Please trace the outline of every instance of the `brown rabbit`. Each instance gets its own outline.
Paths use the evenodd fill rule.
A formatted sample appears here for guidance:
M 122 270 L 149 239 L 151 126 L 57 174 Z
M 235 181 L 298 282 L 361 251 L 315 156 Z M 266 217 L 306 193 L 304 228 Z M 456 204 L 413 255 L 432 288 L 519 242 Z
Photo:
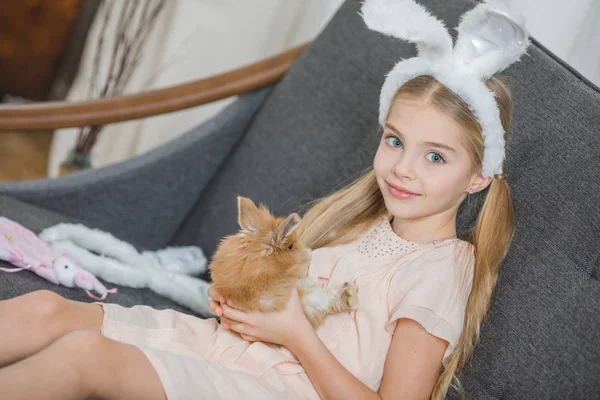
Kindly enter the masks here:
M 282 310 L 287 302 L 292 285 L 296 285 L 306 316 L 315 329 L 322 324 L 328 314 L 343 312 L 357 307 L 357 286 L 351 282 L 338 289 L 320 288 L 307 277 L 312 252 L 298 240 L 296 230 L 300 223 L 300 216 L 294 212 L 286 218 L 274 217 L 263 204 L 258 209 L 252 200 L 238 196 L 238 220 L 241 230 L 236 234 L 225 237 L 220 243 L 209 266 L 211 274 L 213 287 L 224 297 L 230 300 L 241 309 L 266 312 Z

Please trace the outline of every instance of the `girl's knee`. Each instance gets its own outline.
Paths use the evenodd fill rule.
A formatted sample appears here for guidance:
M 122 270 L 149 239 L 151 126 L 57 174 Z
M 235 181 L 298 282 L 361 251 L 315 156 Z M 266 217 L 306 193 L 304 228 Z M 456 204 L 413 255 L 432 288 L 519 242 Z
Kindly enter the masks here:
M 62 358 L 66 358 L 74 373 L 73 379 L 78 390 L 88 398 L 113 398 L 120 395 L 127 399 L 128 394 L 135 393 L 141 398 L 151 399 L 156 398 L 164 399 L 162 385 L 158 382 L 158 376 L 145 356 L 137 349 L 130 345 L 118 342 L 105 337 L 98 332 L 86 330 L 79 330 L 65 335 L 53 344 L 55 354 L 60 354 Z M 149 396 L 143 396 L 147 391 Z
M 61 337 L 69 332 L 81 330 L 89 330 L 100 331 L 104 315 L 102 307 L 98 305 L 69 300 L 51 291 L 45 290 L 34 291 L 16 299 L 21 302 L 18 306 L 19 312 L 28 319 L 35 322 L 36 326 L 42 329 L 46 332 L 51 332 L 55 339 Z
M 66 306 L 66 300 L 58 294 L 48 290 L 39 290 L 27 294 L 20 297 L 19 300 L 25 303 L 20 309 L 31 317 L 33 316 L 37 321 L 52 321 L 64 311 Z

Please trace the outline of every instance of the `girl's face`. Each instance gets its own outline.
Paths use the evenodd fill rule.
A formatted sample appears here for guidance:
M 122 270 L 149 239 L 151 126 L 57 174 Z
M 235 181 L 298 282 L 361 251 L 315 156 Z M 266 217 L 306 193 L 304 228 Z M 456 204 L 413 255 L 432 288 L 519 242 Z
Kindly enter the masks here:
M 489 181 L 476 172 L 467 149 L 463 143 L 461 127 L 448 116 L 433 106 L 418 100 L 397 98 L 391 107 L 381 141 L 374 160 L 374 169 L 378 184 L 389 212 L 400 219 L 421 219 L 436 215 L 450 214 L 455 216 L 460 204 L 471 187 L 475 192 L 483 189 Z

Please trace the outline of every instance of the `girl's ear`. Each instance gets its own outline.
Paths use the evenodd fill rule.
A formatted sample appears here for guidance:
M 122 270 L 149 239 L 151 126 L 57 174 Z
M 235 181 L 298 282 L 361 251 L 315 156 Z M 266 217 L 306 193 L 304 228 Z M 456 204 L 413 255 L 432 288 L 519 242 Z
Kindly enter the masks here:
M 480 171 L 471 182 L 470 189 L 472 189 L 473 193 L 479 192 L 485 189 L 491 182 L 493 178 L 491 177 L 483 177 L 482 172 Z
M 261 214 L 259 210 L 251 199 L 240 196 L 238 196 L 238 222 L 242 230 L 252 232 L 256 232 L 260 230 L 262 226 L 262 218 Z

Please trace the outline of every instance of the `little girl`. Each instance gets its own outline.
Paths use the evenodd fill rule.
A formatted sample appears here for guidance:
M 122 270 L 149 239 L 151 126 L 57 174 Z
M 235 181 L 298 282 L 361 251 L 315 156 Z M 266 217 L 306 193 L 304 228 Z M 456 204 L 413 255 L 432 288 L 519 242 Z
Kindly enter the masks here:
M 170 310 L 155 310 L 144 305 L 126 308 L 113 304 L 72 302 L 45 290 L 0 302 L 0 387 L 6 399 L 229 399 L 443 399 L 460 368 L 467 363 L 478 340 L 480 326 L 488 310 L 498 273 L 513 233 L 513 212 L 509 186 L 502 172 L 504 140 L 509 130 L 512 104 L 508 88 L 492 74 L 517 60 L 529 43 L 512 10 L 497 10 L 484 3 L 463 16 L 456 47 L 442 24 L 411 1 L 366 0 L 361 14 L 371 29 L 417 43 L 419 57 L 399 62 L 386 78 L 381 94 L 379 121 L 383 129 L 372 169 L 351 185 L 317 202 L 305 213 L 299 231 L 300 240 L 313 250 L 309 274 L 321 287 L 338 287 L 351 280 L 358 286 L 358 309 L 329 316 L 316 332 L 305 317 L 295 289 L 284 311 L 267 313 L 241 311 L 211 289 L 211 309 L 223 321 L 205 320 Z M 469 196 L 483 196 L 483 204 L 475 223 L 463 240 L 457 238 L 456 219 L 459 206 Z M 477 36 L 478 23 L 497 23 L 505 18 L 513 29 L 481 29 L 491 46 L 483 51 Z M 515 34 L 506 40 L 495 40 L 493 31 Z M 267 346 L 262 342 L 272 342 L 282 347 Z M 477 52 L 468 43 L 479 43 Z

